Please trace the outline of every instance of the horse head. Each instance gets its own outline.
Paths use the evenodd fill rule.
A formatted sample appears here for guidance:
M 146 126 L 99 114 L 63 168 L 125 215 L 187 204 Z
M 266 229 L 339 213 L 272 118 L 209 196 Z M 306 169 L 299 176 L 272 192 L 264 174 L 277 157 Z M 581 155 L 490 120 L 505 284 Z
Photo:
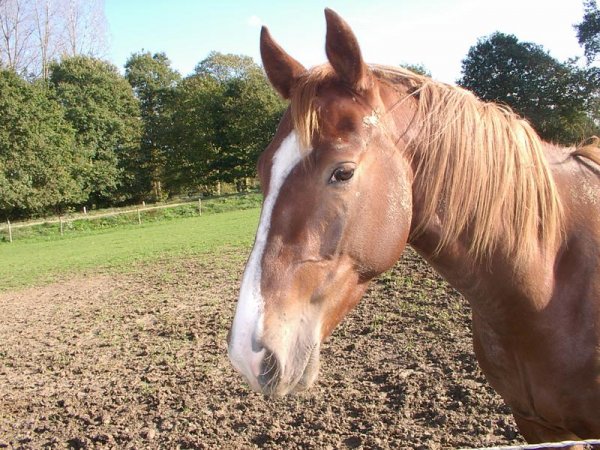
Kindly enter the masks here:
M 334 11 L 326 10 L 327 29 L 326 46 L 328 64 L 307 70 L 276 43 L 264 27 L 261 34 L 261 55 L 268 78 L 279 94 L 290 102 L 273 140 L 260 157 L 258 167 L 264 200 L 255 242 L 244 273 L 236 313 L 228 339 L 230 359 L 237 370 L 244 375 L 255 390 L 277 397 L 310 386 L 318 375 L 320 346 L 346 314 L 358 303 L 371 279 L 391 267 L 399 258 L 407 242 L 412 216 L 412 170 L 410 160 L 399 149 L 408 138 L 408 133 L 399 134 L 395 131 L 409 129 L 411 114 L 386 114 L 399 99 L 396 91 L 376 78 L 363 60 L 357 40 L 349 26 Z

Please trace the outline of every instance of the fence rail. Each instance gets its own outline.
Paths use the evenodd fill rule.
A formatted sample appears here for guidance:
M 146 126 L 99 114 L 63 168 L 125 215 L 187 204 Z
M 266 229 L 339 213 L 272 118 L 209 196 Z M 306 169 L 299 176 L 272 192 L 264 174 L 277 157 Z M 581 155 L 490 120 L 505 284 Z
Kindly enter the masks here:
M 0 232 L 8 232 L 10 242 L 13 242 L 13 230 L 21 228 L 31 227 L 40 225 L 51 224 L 59 224 L 60 233 L 63 234 L 63 227 L 65 223 L 81 220 L 91 220 L 122 215 L 137 213 L 138 223 L 142 224 L 141 213 L 148 211 L 172 208 L 187 205 L 191 203 L 197 203 L 198 207 L 198 211 L 201 216 L 202 212 L 202 202 L 200 198 L 197 200 L 153 206 L 146 206 L 143 204 L 133 209 L 120 210 L 101 213 L 89 213 L 85 208 L 83 213 L 72 214 L 55 218 L 49 218 L 41 220 L 31 221 L 16 223 L 12 223 L 8 220 L 5 224 L 0 224 Z

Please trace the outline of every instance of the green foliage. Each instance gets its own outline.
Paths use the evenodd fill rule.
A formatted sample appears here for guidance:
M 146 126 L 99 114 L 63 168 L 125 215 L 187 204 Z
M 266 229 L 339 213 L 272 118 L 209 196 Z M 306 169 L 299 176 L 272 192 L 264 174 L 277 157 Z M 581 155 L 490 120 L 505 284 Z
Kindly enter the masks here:
M 240 181 L 255 175 L 255 166 L 258 156 L 271 139 L 285 106 L 270 86 L 262 69 L 248 57 L 213 53 L 196 67 L 195 73 L 183 80 L 178 89 L 176 102 L 177 109 L 173 116 L 173 136 L 177 137 L 177 145 L 172 145 L 173 161 L 177 161 L 180 172 L 171 171 L 170 181 L 180 189 L 206 184 L 221 182 L 239 183 L 243 187 Z
M 413 72 L 421 75 L 426 76 L 431 78 L 431 72 L 422 64 L 417 64 L 403 63 L 399 65 L 401 66 L 400 67 L 407 69 Z
M 133 176 L 125 171 L 136 165 L 141 129 L 138 103 L 133 94 L 132 88 L 111 64 L 89 57 L 77 56 L 65 59 L 51 66 L 50 83 L 58 100 L 64 107 L 66 112 L 65 117 L 76 131 L 76 139 L 79 149 L 80 172 L 77 179 L 92 202 L 96 204 L 124 201 L 131 197 L 131 188 L 128 184 Z
M 244 80 L 255 75 L 260 75 L 262 72 L 261 68 L 249 57 L 244 55 L 224 54 L 217 52 L 211 52 L 208 57 L 199 63 L 195 69 L 195 74 L 197 75 L 210 77 L 219 83 L 224 85 L 233 80 Z
M 575 27 L 579 44 L 584 47 L 585 55 L 589 64 L 597 58 L 600 53 L 600 10 L 599 10 L 595 0 L 584 0 L 584 8 L 585 12 L 582 22 L 574 26 Z
M 580 141 L 598 130 L 594 121 L 595 108 L 594 103 L 598 93 L 599 74 L 597 70 L 577 68 L 573 63 L 561 63 L 554 59 L 540 46 L 530 43 L 519 42 L 515 36 L 496 33 L 479 41 L 469 52 L 462 64 L 462 78 L 457 82 L 462 86 L 473 91 L 482 99 L 505 103 L 529 120 L 544 139 L 566 144 Z
M 140 103 L 141 116 L 143 123 L 143 131 L 139 151 L 139 157 L 130 171 L 135 174 L 135 194 L 138 199 L 152 197 L 156 200 L 161 200 L 165 195 L 163 188 L 165 173 L 169 149 L 169 131 L 172 120 L 173 109 L 177 106 L 174 101 L 177 84 L 181 78 L 179 74 L 170 67 L 171 63 L 164 53 L 151 54 L 147 52 L 134 54 L 129 58 L 125 65 L 127 79 L 133 88 Z M 152 196 L 147 195 L 152 190 Z
M 216 143 L 217 130 L 220 125 L 218 114 L 222 107 L 222 86 L 214 79 L 210 77 L 191 76 L 184 79 L 179 85 L 176 93 L 175 102 L 177 106 L 173 114 L 170 138 L 172 143 L 169 158 L 169 163 L 166 167 L 167 178 L 170 189 L 176 192 L 182 192 L 186 190 L 194 191 L 200 186 L 213 182 L 218 176 L 218 169 L 214 169 L 214 162 L 218 154 Z
M 221 134 L 217 143 L 220 150 L 219 157 L 215 162 L 221 171 L 220 175 L 222 181 L 231 182 L 256 175 L 256 163 L 260 154 L 266 147 L 272 139 L 283 112 L 285 106 L 268 82 L 266 77 L 262 71 L 251 71 L 246 78 L 238 78 L 230 80 L 227 84 L 224 94 L 223 114 L 224 126 L 220 129 Z
M 1 147 L 0 164 L 0 215 L 29 216 L 86 204 L 88 208 L 137 202 L 145 199 L 158 200 L 181 193 L 214 192 L 214 187 L 226 183 L 237 186 L 238 191 L 245 191 L 255 173 L 256 159 L 271 139 L 285 106 L 270 86 L 262 69 L 248 57 L 213 53 L 198 65 L 194 73 L 182 81 L 164 53 L 141 53 L 131 55 L 126 65 L 126 78 L 120 75 L 115 67 L 101 60 L 80 56 L 65 58 L 51 66 L 48 82 L 28 82 L 14 75 L 2 87 Z
M 77 177 L 79 169 L 78 146 L 71 126 L 65 121 L 62 106 L 52 99 L 46 86 L 42 83 L 28 83 L 10 71 L 0 71 L 0 214 L 12 218 L 43 213 L 85 200 L 85 195 Z

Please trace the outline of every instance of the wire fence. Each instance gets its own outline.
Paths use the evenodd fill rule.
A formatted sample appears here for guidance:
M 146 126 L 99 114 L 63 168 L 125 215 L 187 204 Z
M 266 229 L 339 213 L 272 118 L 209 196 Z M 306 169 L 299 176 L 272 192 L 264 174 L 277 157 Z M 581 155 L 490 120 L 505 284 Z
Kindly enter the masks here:
M 137 214 L 137 220 L 138 224 L 142 225 L 142 213 L 148 211 L 179 207 L 193 203 L 197 203 L 198 215 L 202 215 L 202 199 L 190 201 L 152 206 L 146 206 L 145 203 L 133 209 L 126 209 L 100 213 L 94 213 L 88 212 L 85 207 L 82 213 L 71 214 L 54 218 L 48 218 L 41 220 L 16 223 L 11 223 L 9 219 L 5 224 L 0 224 L 0 232 L 8 234 L 8 241 L 12 243 L 14 236 L 14 231 L 18 229 L 43 225 L 47 225 L 58 224 L 57 230 L 62 235 L 67 224 L 71 222 L 82 220 L 93 220 L 130 214 Z
M 600 439 L 590 439 L 586 440 L 571 441 L 573 440 L 557 442 L 551 442 L 545 443 L 510 446 L 506 446 L 486 447 L 474 449 L 461 449 L 464 450 L 526 450 L 545 449 L 564 448 L 577 445 L 581 446 L 585 446 L 588 448 L 600 448 Z

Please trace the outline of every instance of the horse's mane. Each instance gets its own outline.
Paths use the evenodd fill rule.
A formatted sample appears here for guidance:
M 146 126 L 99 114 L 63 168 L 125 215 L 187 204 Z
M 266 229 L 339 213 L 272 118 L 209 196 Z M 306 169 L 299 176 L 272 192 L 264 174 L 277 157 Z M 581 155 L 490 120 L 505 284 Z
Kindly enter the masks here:
M 507 107 L 481 101 L 464 89 L 440 83 L 402 68 L 371 66 L 371 72 L 376 79 L 395 88 L 400 94 L 399 103 L 412 98 L 416 103 L 416 117 L 412 122 L 418 131 L 405 150 L 415 162 L 415 190 L 423 195 L 422 221 L 413 228 L 413 237 L 424 230 L 438 215 L 441 220 L 441 237 L 438 250 L 457 240 L 467 230 L 472 237 L 469 250 L 477 259 L 487 258 L 497 249 L 504 250 L 515 258 L 517 264 L 526 261 L 540 245 L 554 244 L 561 234 L 562 211 L 555 184 L 543 151 L 542 141 L 529 124 L 514 113 Z M 321 66 L 308 72 L 295 87 L 291 102 L 292 120 L 302 142 L 308 143 L 319 126 L 319 115 L 315 100 L 319 85 L 336 76 L 328 66 Z

